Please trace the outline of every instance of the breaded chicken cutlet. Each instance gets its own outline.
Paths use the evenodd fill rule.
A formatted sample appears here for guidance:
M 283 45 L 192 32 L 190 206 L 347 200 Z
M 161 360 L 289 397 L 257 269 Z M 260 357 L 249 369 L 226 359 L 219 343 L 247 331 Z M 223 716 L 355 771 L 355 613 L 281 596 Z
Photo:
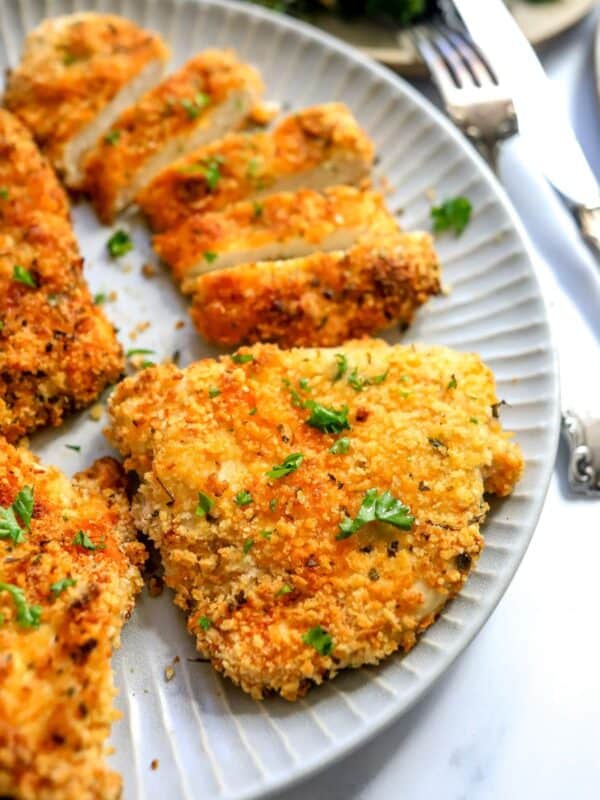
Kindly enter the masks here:
M 159 36 L 139 27 L 129 20 L 115 15 L 82 12 L 44 20 L 26 39 L 21 63 L 9 73 L 4 103 L 32 132 L 42 150 L 70 186 L 78 187 L 82 177 L 80 166 L 82 157 L 110 127 L 115 118 L 161 78 L 169 52 Z
M 163 231 L 174 227 L 191 215 L 221 210 L 229 204 L 247 198 L 259 200 L 270 194 L 307 188 L 321 190 L 334 185 L 357 184 L 368 176 L 373 162 L 373 145 L 346 106 L 340 103 L 328 103 L 304 109 L 283 120 L 270 132 L 243 133 L 231 134 L 175 162 L 160 173 L 137 197 L 137 203 L 148 218 L 154 231 Z
M 66 199 L 51 168 L 35 147 L 29 133 L 20 122 L 5 111 L 0 113 L 0 150 L 8 155 L 0 163 L 0 434 L 12 441 L 44 425 L 58 425 L 67 413 L 90 404 L 104 388 L 118 378 L 124 367 L 121 349 L 112 326 L 93 302 L 83 276 L 82 261 L 69 219 Z
M 124 486 L 124 476 L 116 461 L 105 458 L 70 481 L 56 469 L 43 466 L 26 450 L 13 448 L 0 438 L 0 703 L 0 796 L 24 800 L 117 800 L 121 795 L 121 780 L 105 763 L 110 726 L 120 716 L 112 704 L 116 693 L 110 662 L 112 651 L 119 645 L 120 630 L 133 609 L 134 596 L 142 585 L 138 567 L 145 559 L 145 548 L 137 542 Z
M 344 668 L 376 663 L 397 650 L 409 651 L 446 602 L 459 592 L 484 546 L 480 528 L 488 509 L 483 493 L 510 494 L 523 469 L 522 453 L 495 417 L 496 397 L 493 376 L 476 355 L 459 353 L 442 347 L 390 346 L 381 341 L 360 340 L 335 349 L 299 349 L 283 351 L 272 345 L 258 345 L 221 358 L 199 361 L 182 370 L 170 364 L 149 369 L 119 384 L 110 401 L 110 438 L 142 481 L 132 507 L 137 524 L 153 539 L 162 554 L 168 585 L 173 588 L 200 650 L 216 668 L 257 699 L 273 691 L 292 701 Z
M 207 50 L 192 58 L 182 67 L 144 95 L 137 103 L 126 110 L 114 122 L 110 134 L 100 139 L 85 161 L 85 187 L 102 222 L 110 222 L 117 213 L 131 203 L 144 187 L 148 185 L 162 169 L 179 157 L 220 137 L 242 124 L 262 92 L 263 86 L 259 74 L 253 67 L 238 60 L 233 52 L 225 50 Z
M 315 253 L 305 257 L 280 261 L 244 264 L 204 275 L 195 280 L 191 316 L 197 330 L 209 341 L 230 346 L 242 343 L 274 342 L 283 347 L 304 346 L 334 346 L 347 340 L 376 332 L 395 324 L 410 325 L 419 307 L 441 290 L 438 258 L 430 234 L 397 232 L 362 241 L 342 252 Z

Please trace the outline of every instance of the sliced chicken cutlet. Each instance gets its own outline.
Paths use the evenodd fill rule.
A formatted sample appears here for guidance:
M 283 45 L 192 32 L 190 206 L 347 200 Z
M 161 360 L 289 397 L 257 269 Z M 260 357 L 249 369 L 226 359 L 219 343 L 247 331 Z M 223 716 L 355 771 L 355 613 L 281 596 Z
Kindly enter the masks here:
M 373 162 L 373 145 L 345 105 L 338 103 L 329 103 L 304 109 L 282 121 L 270 132 L 232 134 L 193 153 L 166 168 L 138 195 L 137 202 L 149 219 L 154 230 L 161 231 L 174 227 L 191 215 L 220 210 L 229 204 L 246 198 L 261 199 L 269 194 L 306 188 L 321 190 L 334 185 L 357 184 L 368 176 Z
M 167 577 L 199 648 L 217 668 L 257 699 L 275 691 L 291 701 L 344 668 L 376 663 L 397 650 L 409 650 L 448 600 L 460 591 L 484 544 L 480 529 L 489 507 L 483 493 L 510 494 L 524 467 L 521 452 L 495 417 L 496 397 L 493 375 L 477 356 L 440 347 L 390 346 L 381 341 L 360 340 L 335 349 L 280 350 L 272 345 L 257 345 L 218 360 L 206 359 L 181 370 L 170 364 L 149 369 L 119 384 L 111 399 L 109 437 L 142 480 L 133 505 L 136 522 L 160 548 Z
M 62 217 L 41 212 L 31 212 L 14 228 L 0 227 L 0 434 L 12 441 L 43 425 L 59 425 L 66 414 L 90 404 L 107 385 L 116 381 L 123 371 L 123 356 L 113 328 L 99 307 L 94 305 L 82 274 L 82 260 L 69 222 Z
M 0 609 L 3 622 L 0 626 L 0 795 L 27 800 L 116 800 L 121 797 L 121 779 L 106 766 L 107 740 L 112 723 L 120 717 L 113 704 L 116 693 L 110 662 L 112 651 L 118 646 L 121 629 L 133 609 L 134 598 L 142 583 L 138 568 L 146 558 L 143 546 L 137 542 L 125 490 L 124 474 L 115 460 L 103 459 L 70 481 L 55 468 L 42 466 L 27 450 L 13 448 L 0 438 Z
M 28 130 L 15 116 L 0 108 L 0 228 L 19 224 L 20 220 L 32 211 L 46 212 L 68 218 L 69 214 L 68 200 L 51 167 L 45 158 L 41 155 Z
M 198 275 L 208 271 L 260 260 L 300 257 L 314 252 L 345 249 L 370 232 L 384 232 L 397 230 L 397 224 L 387 210 L 381 194 L 345 186 L 336 186 L 321 193 L 308 189 L 271 195 L 262 201 L 241 201 L 220 212 L 194 215 L 175 228 L 154 237 L 153 244 L 157 253 L 169 266 L 184 291 L 193 291 L 194 281 Z
M 241 343 L 274 342 L 283 347 L 304 346 L 333 346 L 386 328 L 394 324 L 409 325 L 419 307 L 440 291 L 440 271 L 431 236 L 425 233 L 399 233 L 378 236 L 372 241 L 361 242 L 344 251 L 318 253 L 290 260 L 245 264 L 204 275 L 196 279 L 191 314 L 196 328 L 207 340 L 223 345 L 237 345 Z
M 164 167 L 183 155 L 216 139 L 242 124 L 262 91 L 262 82 L 256 70 L 249 65 L 239 61 L 232 51 L 207 50 L 191 59 L 179 70 L 147 93 L 134 105 L 122 113 L 114 122 L 111 133 L 101 139 L 86 160 L 86 187 L 101 220 L 109 223 L 117 213 L 131 203 L 140 192 Z
M 70 186 L 79 186 L 82 176 L 80 167 L 82 157 L 110 127 L 116 117 L 161 78 L 169 52 L 160 37 L 119 16 L 82 12 L 44 20 L 27 38 L 21 62 L 9 75 L 4 102 L 31 130 L 43 151 Z

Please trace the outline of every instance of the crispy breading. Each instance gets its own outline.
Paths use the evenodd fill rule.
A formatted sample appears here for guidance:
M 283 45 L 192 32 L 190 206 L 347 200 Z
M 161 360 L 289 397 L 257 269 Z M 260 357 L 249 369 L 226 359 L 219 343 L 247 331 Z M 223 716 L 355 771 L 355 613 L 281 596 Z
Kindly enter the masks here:
M 86 187 L 101 220 L 109 223 L 116 213 L 128 205 L 151 180 L 167 165 L 182 155 L 210 142 L 241 125 L 263 88 L 259 74 L 253 67 L 238 60 L 231 50 L 207 50 L 192 58 L 178 71 L 161 82 L 115 120 L 113 127 L 119 138 L 113 140 L 101 139 L 86 160 Z
M 250 197 L 257 200 L 275 192 L 296 190 L 303 187 L 321 190 L 336 184 L 355 184 L 368 176 L 373 160 L 373 145 L 346 106 L 340 103 L 328 103 L 304 109 L 280 122 L 272 132 L 230 134 L 222 139 L 194 152 L 166 168 L 138 195 L 137 202 L 148 218 L 154 230 L 161 231 L 174 227 L 193 214 L 220 210 L 229 204 Z M 218 178 L 211 180 L 207 168 L 216 160 L 218 164 Z
M 272 345 L 256 345 L 220 359 L 199 361 L 182 370 L 170 364 L 148 369 L 121 383 L 111 398 L 109 437 L 125 457 L 125 468 L 136 470 L 142 480 L 133 505 L 136 522 L 160 547 L 168 585 L 173 588 L 199 648 L 215 666 L 257 699 L 274 690 L 290 700 L 344 668 L 376 663 L 398 649 L 409 650 L 443 605 L 461 589 L 484 544 L 480 528 L 488 509 L 484 491 L 509 494 L 524 468 L 521 452 L 493 414 L 497 399 L 493 376 L 477 356 L 440 347 L 390 346 L 381 341 L 360 340 L 336 349 L 280 350 Z M 342 540 L 340 522 L 356 517 L 370 489 L 404 503 L 416 519 L 408 532 L 382 522 L 371 522 Z M 296 469 L 281 477 L 265 474 L 292 454 Z M 326 420 L 338 433 L 322 431 Z
M 300 257 L 318 251 L 340 250 L 349 247 L 368 232 L 370 236 L 398 230 L 397 223 L 387 210 L 383 198 L 379 193 L 347 186 L 335 186 L 320 193 L 310 189 L 272 194 L 258 204 L 254 201 L 241 201 L 219 212 L 193 215 L 178 226 L 154 237 L 153 244 L 155 251 L 169 266 L 184 291 L 191 291 L 197 275 L 210 270 L 261 260 Z
M 281 261 L 246 264 L 200 276 L 195 282 L 191 315 L 197 329 L 206 339 L 222 345 L 237 345 L 241 343 L 274 342 L 283 347 L 304 346 L 334 346 L 350 339 L 373 333 L 395 324 L 410 325 L 418 308 L 440 290 L 439 262 L 429 234 L 416 232 L 379 236 L 372 242 L 360 243 L 342 252 L 318 253 L 306 257 Z
M 42 466 L 27 450 L 14 448 L 0 438 L 0 507 L 8 509 L 25 487 L 33 488 L 33 514 L 28 532 L 22 516 L 17 516 L 25 540 L 16 544 L 8 535 L 0 539 L 0 611 L 3 621 L 0 627 L 0 795 L 26 800 L 115 800 L 121 796 L 121 778 L 106 767 L 107 741 L 111 725 L 120 716 L 112 704 L 116 693 L 110 663 L 111 652 L 119 645 L 120 630 L 133 609 L 134 596 L 141 588 L 139 569 L 146 555 L 143 546 L 137 542 L 125 490 L 125 479 L 118 463 L 105 458 L 70 481 L 55 468 Z M 6 585 L 18 588 L 33 611 L 30 620 L 19 620 L 19 609 Z M 80 531 L 86 534 L 95 550 L 72 543 Z M 36 626 L 36 605 L 40 610 L 39 620 Z
M 43 211 L 69 218 L 68 200 L 52 169 L 33 141 L 29 132 L 15 116 L 0 108 L 0 227 L 18 224 L 22 218 L 32 211 Z
M 69 222 L 60 216 L 33 212 L 23 218 L 18 228 L 0 228 L 0 432 L 12 442 L 24 434 L 45 425 L 59 425 L 66 414 L 90 404 L 107 385 L 117 380 L 124 368 L 122 352 L 113 328 L 99 307 L 94 305 L 82 273 L 82 260 Z
M 159 79 L 168 56 L 168 50 L 159 36 L 139 27 L 129 20 L 115 15 L 84 12 L 46 19 L 27 36 L 21 63 L 8 76 L 4 102 L 30 129 L 45 154 L 71 185 L 79 183 L 79 163 L 82 155 L 111 124 L 116 115 Z

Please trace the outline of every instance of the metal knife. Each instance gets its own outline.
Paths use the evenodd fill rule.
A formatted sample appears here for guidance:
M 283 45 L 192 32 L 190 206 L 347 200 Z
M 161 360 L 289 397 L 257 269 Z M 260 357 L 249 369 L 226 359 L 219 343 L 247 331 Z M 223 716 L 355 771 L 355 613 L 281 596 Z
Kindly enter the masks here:
M 531 157 L 550 182 L 572 208 L 584 237 L 600 255 L 600 186 L 591 170 L 570 123 L 568 112 L 534 52 L 503 0 L 451 0 L 472 37 L 482 49 L 503 83 L 510 88 L 519 124 L 519 131 L 525 143 L 530 143 Z

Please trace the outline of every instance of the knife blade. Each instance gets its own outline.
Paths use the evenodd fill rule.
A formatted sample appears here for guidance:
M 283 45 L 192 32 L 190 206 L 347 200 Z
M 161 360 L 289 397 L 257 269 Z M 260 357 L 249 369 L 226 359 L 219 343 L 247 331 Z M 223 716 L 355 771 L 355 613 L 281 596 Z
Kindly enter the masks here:
M 561 195 L 579 211 L 600 207 L 600 187 L 588 163 L 570 123 L 568 111 L 559 94 L 545 72 L 536 54 L 502 0 L 452 0 L 471 36 L 488 58 L 499 79 L 511 92 L 519 124 L 519 131 L 535 163 Z

